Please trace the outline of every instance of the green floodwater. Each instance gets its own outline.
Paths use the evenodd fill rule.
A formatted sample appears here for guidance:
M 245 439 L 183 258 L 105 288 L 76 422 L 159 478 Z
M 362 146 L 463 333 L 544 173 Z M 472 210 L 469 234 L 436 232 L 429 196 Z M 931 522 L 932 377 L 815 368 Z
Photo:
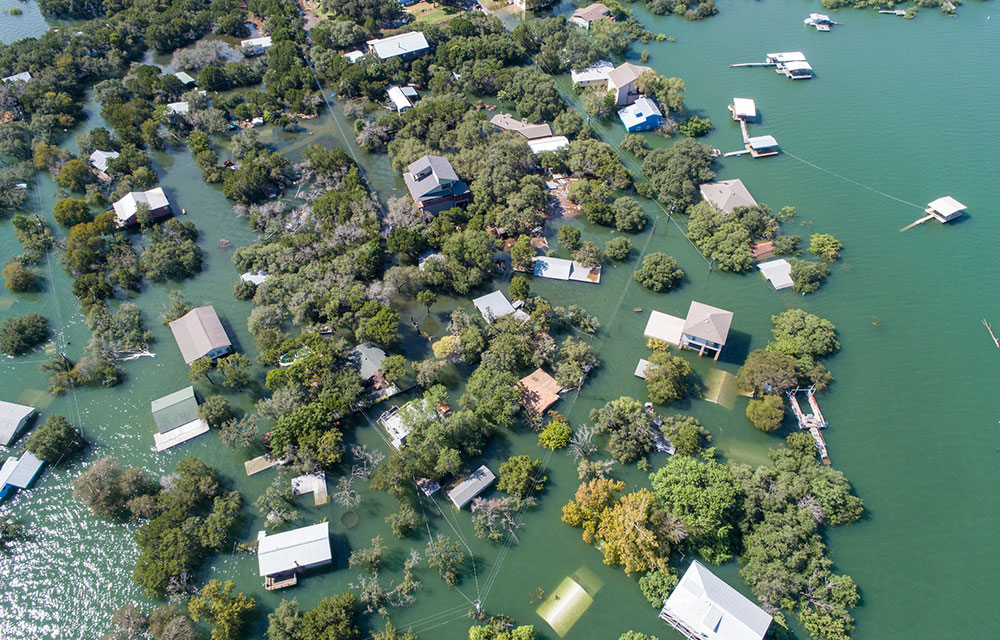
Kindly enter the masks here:
M 39 37 L 53 25 L 57 25 L 60 21 L 54 20 L 49 20 L 41 14 L 38 4 L 29 0 L 0 0 L 0 42 L 8 44 L 24 38 Z M 22 10 L 22 15 L 10 15 L 9 10 L 16 7 Z
M 763 117 L 751 132 L 775 135 L 785 153 L 769 159 L 729 158 L 719 162 L 720 178 L 741 177 L 758 201 L 797 207 L 801 217 L 785 226 L 788 233 L 831 232 L 845 243 L 844 257 L 819 293 L 808 297 L 773 292 L 760 277 L 712 273 L 675 224 L 661 218 L 655 228 L 633 239 L 637 248 L 674 254 L 688 274 L 680 291 L 654 295 L 630 283 L 635 263 L 605 268 L 601 285 L 534 280 L 532 289 L 557 304 L 581 303 L 604 325 L 596 339 L 602 364 L 578 395 L 556 405 L 578 425 L 592 408 L 623 394 L 646 397 L 632 370 L 646 351 L 642 331 L 651 308 L 682 316 L 692 298 L 735 311 L 731 340 L 719 365 L 686 353 L 701 377 L 717 367 L 734 373 L 747 352 L 767 343 L 770 315 L 796 305 L 836 323 L 843 349 L 827 363 L 838 380 L 819 400 L 831 426 L 826 435 L 833 464 L 850 478 L 868 510 L 862 523 L 831 531 L 826 539 L 838 570 L 854 577 L 864 598 L 856 613 L 859 638 L 990 637 L 1000 623 L 994 596 L 1000 561 L 990 549 L 1000 514 L 992 495 L 1000 454 L 991 390 L 998 381 L 996 351 L 980 318 L 997 318 L 990 283 L 997 270 L 991 254 L 1000 226 L 995 215 L 1000 23 L 988 19 L 994 5 L 967 2 L 954 20 L 926 10 L 914 21 L 847 10 L 834 17 L 846 24 L 822 34 L 801 23 L 819 3 L 778 0 L 762 3 L 722 0 L 719 15 L 701 23 L 652 16 L 632 5 L 649 29 L 676 37 L 676 42 L 649 43 L 650 63 L 661 72 L 685 78 L 689 108 L 717 125 L 706 142 L 727 152 L 740 146 L 739 132 L 725 108 L 733 96 L 753 97 Z M 190 303 L 213 303 L 241 349 L 256 356 L 245 322 L 252 305 L 231 297 L 237 274 L 219 239 L 247 245 L 255 237 L 215 187 L 204 185 L 187 150 L 154 156 L 164 189 L 201 229 L 207 269 L 183 284 L 151 285 L 136 299 L 156 337 L 155 357 L 126 363 L 126 384 L 52 398 L 38 366 L 43 352 L 0 361 L 0 397 L 60 413 L 81 426 L 93 446 L 82 460 L 66 468 L 46 470 L 35 487 L 4 503 L 0 512 L 25 520 L 35 537 L 10 557 L 0 557 L 0 638 L 95 638 L 105 630 L 113 610 L 127 600 L 148 604 L 129 578 L 136 554 L 131 527 L 97 521 L 70 494 L 69 482 L 89 461 L 106 454 L 164 476 L 187 454 L 215 465 L 250 502 L 270 483 L 271 471 L 248 479 L 241 463 L 259 452 L 231 452 L 211 433 L 167 453 L 153 454 L 149 401 L 187 385 L 186 369 L 168 331 L 158 323 L 170 288 L 181 288 Z M 397 626 L 413 625 L 423 638 L 464 639 L 470 600 L 483 599 L 486 611 L 509 613 L 550 640 L 558 637 L 536 613 L 535 590 L 551 592 L 570 574 L 585 576 L 595 601 L 565 637 L 613 639 L 629 628 L 675 638 L 620 569 L 603 566 L 600 553 L 559 521 L 560 509 L 578 485 L 573 463 L 562 453 L 546 457 L 529 432 L 499 436 L 485 460 L 494 469 L 511 453 L 529 453 L 546 461 L 549 483 L 511 548 L 474 540 L 468 511 L 457 512 L 440 499 L 423 503 L 433 532 L 467 539 L 477 562 L 456 590 L 449 591 L 435 574 L 423 567 L 416 606 L 392 613 Z M 285 596 L 306 607 L 349 586 L 346 555 L 378 533 L 392 543 L 394 568 L 382 577 L 396 580 L 408 545 L 423 549 L 425 538 L 396 543 L 383 519 L 393 499 L 366 491 L 356 528 L 341 525 L 342 506 L 313 507 L 311 498 L 299 499 L 303 524 L 329 519 L 337 558 L 334 568 L 309 575 L 296 587 L 276 594 L 263 591 L 254 556 L 223 553 L 201 575 L 233 580 L 260 605 L 246 637 L 262 637 L 268 612 Z M 69 357 L 78 358 L 89 335 L 54 255 L 44 293 L 16 297 L 0 294 L 0 318 L 37 311 L 50 318 Z M 760 434 L 743 418 L 744 399 L 731 409 L 696 399 L 669 409 L 694 414 L 710 428 L 723 457 L 759 464 L 783 434 Z M 354 146 L 340 134 L 351 129 L 338 115 L 309 121 L 300 135 L 266 132 L 261 136 L 293 157 L 311 142 Z M 765 68 L 728 69 L 729 63 L 762 60 L 766 51 L 803 50 L 816 70 L 815 79 L 794 83 Z M 969 206 L 968 217 L 946 226 L 932 222 L 901 234 L 897 230 L 922 215 L 919 206 L 948 193 Z M 358 156 L 383 199 L 404 193 L 386 158 Z M 31 191 L 33 209 L 50 220 L 55 186 L 41 175 Z M 439 331 L 454 300 L 441 300 L 426 320 L 423 307 L 412 314 L 429 331 Z M 386 448 L 374 431 L 358 418 L 348 440 Z M 20 252 L 8 221 L 0 224 L 0 256 Z M 407 357 L 425 357 L 428 347 L 404 332 Z M 250 507 L 240 537 L 251 541 L 261 524 Z M 585 237 L 603 244 L 612 234 L 585 224 Z M 739 584 L 736 562 L 715 570 L 732 584 Z M 635 486 L 647 481 L 634 467 L 620 476 Z M 88 127 L 100 124 L 97 105 L 90 103 Z M 0 37 L 12 38 L 8 18 L 2 18 Z M 618 124 L 605 128 L 615 141 L 624 137 Z M 245 408 L 252 399 L 230 395 Z

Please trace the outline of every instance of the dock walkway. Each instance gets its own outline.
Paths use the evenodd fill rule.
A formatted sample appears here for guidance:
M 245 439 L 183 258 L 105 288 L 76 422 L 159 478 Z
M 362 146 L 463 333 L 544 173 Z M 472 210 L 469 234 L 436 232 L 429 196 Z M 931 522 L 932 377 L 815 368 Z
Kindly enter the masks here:
M 814 439 L 819 456 L 825 465 L 831 465 L 826 444 L 821 431 L 828 426 L 815 398 L 815 388 L 794 389 L 787 392 L 793 413 L 798 421 L 798 425 L 801 430 L 808 430 Z M 805 393 L 812 413 L 806 415 L 800 406 L 797 395 L 801 392 Z

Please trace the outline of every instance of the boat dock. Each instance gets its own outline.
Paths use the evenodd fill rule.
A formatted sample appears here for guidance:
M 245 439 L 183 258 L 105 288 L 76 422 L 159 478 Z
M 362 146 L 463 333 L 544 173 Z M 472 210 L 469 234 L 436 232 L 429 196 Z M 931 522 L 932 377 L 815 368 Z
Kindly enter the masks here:
M 798 423 L 799 429 L 808 430 L 814 439 L 818 453 L 824 465 L 831 465 L 826 444 L 821 431 L 828 426 L 815 398 L 815 389 L 811 387 L 807 389 L 793 389 L 788 392 L 789 401 Z M 798 395 L 801 391 L 805 393 L 812 413 L 808 414 L 804 413 L 798 401 Z
M 730 68 L 739 67 L 758 67 L 777 66 L 777 63 L 773 62 L 749 62 L 747 63 L 736 63 L 728 65 Z
M 898 9 L 896 10 L 879 10 L 878 13 L 881 14 L 892 15 L 902 17 L 906 14 L 905 10 Z

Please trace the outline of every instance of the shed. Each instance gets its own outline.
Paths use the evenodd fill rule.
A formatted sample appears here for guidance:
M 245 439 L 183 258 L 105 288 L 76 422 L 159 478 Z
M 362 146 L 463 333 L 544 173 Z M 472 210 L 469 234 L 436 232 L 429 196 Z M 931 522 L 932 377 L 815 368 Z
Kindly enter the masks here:
M 417 486 L 425 496 L 429 497 L 441 489 L 440 484 L 429 478 L 417 478 L 415 482 Z
M 272 46 L 272 38 L 269 36 L 263 36 L 261 37 L 246 39 L 241 41 L 241 49 L 244 55 L 251 56 L 259 55 L 263 53 Z
M 644 337 L 661 340 L 670 344 L 679 345 L 684 324 L 684 319 L 653 310 L 651 313 L 644 331 Z
M 209 431 L 209 425 L 199 417 L 197 400 L 195 396 L 193 386 L 188 387 L 151 402 L 151 411 L 158 430 L 154 435 L 154 449 L 160 452 L 192 439 Z
M 686 637 L 710 640 L 763 640 L 773 619 L 765 611 L 713 574 L 695 559 L 666 600 L 659 616 Z
M 534 154 L 536 154 L 547 151 L 556 151 L 568 146 L 569 142 L 568 138 L 564 136 L 549 136 L 551 137 L 540 138 L 532 140 L 528 140 L 528 145 Z
M 194 77 L 184 71 L 180 71 L 173 74 L 182 84 L 187 85 L 194 84 L 196 81 Z
M 737 206 L 745 206 L 750 207 L 758 204 L 740 179 L 733 179 L 700 184 L 699 189 L 703 198 L 725 213 L 731 213 Z
M 732 107 L 731 108 L 734 120 L 739 120 L 750 121 L 756 119 L 757 112 L 754 100 L 746 98 L 734 98 Z
M 571 79 L 574 85 L 585 87 L 596 86 L 606 86 L 609 74 L 614 68 L 613 62 L 605 61 L 600 61 L 584 69 L 578 70 L 571 70 Z
M 330 563 L 333 557 L 329 537 L 329 522 L 323 522 L 268 536 L 264 530 L 258 533 L 258 559 L 259 575 L 266 578 L 276 576 Z
M 447 495 L 456 507 L 460 509 L 490 486 L 496 478 L 492 471 L 486 466 L 482 465 L 477 470 L 465 477 L 462 481 L 449 491 Z
M 201 306 L 193 309 L 180 318 L 168 323 L 186 364 L 190 364 L 201 357 L 207 357 L 214 359 L 231 351 L 232 344 L 221 322 L 212 306 Z
M 387 95 L 394 108 L 395 108 L 398 114 L 410 109 L 414 106 L 400 88 L 400 87 L 394 85 L 387 88 Z
M 0 499 L 6 496 L 11 489 L 25 489 L 29 487 L 38 475 L 44 465 L 44 461 L 40 460 L 31 452 L 25 451 L 20 458 L 9 457 L 0 468 Z
M 727 340 L 733 316 L 732 312 L 701 303 L 696 301 L 692 301 L 681 333 L 679 347 L 697 350 L 701 356 L 707 349 L 715 352 L 716 361 Z
M 627 132 L 646 131 L 656 129 L 663 125 L 664 119 L 660 110 L 653 100 L 647 97 L 640 97 L 632 104 L 617 112 Z
M 9 446 L 20 432 L 36 410 L 34 407 L 4 401 L 0 401 L 0 445 Z
M 967 207 L 951 196 L 944 196 L 929 203 L 925 213 L 933 216 L 942 223 L 952 220 L 960 216 Z
M 526 409 L 536 415 L 540 415 L 559 400 L 564 389 L 559 385 L 553 377 L 542 369 L 538 368 L 533 372 L 520 380 L 525 393 L 521 403 Z
M 107 162 L 120 156 L 119 152 L 114 151 L 94 150 L 88 158 L 89 164 L 95 169 L 103 174 L 106 174 L 108 167 Z
M 354 63 L 358 60 L 364 57 L 365 54 L 361 51 L 353 50 L 341 55 L 349 60 L 349 62 Z
M 416 31 L 399 34 L 381 39 L 368 40 L 369 52 L 373 52 L 379 59 L 384 60 L 394 57 L 400 57 L 405 60 L 414 58 L 430 50 L 430 46 L 422 32 Z
M 774 288 L 776 290 L 786 289 L 793 286 L 794 283 L 790 275 L 791 266 L 786 259 L 779 259 L 759 264 L 758 267 Z

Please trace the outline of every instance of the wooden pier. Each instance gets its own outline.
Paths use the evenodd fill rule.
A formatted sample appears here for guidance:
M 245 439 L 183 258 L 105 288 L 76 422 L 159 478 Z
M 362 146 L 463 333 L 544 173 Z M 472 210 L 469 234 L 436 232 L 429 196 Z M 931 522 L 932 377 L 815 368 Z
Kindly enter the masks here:
M 819 456 L 825 465 L 831 465 L 826 444 L 821 431 L 828 426 L 815 398 L 815 389 L 811 387 L 807 389 L 795 389 L 788 391 L 788 395 L 791 407 L 801 430 L 808 430 L 814 439 Z M 812 413 L 804 414 L 797 397 L 800 392 L 805 392 Z
M 279 590 L 285 588 L 296 585 L 298 581 L 297 574 L 294 573 L 290 575 L 292 576 L 279 579 L 269 576 L 265 576 L 265 589 L 269 591 Z
M 749 62 L 747 63 L 737 63 L 728 65 L 730 68 L 739 67 L 758 67 L 777 66 L 777 63 L 771 62 Z
M 900 229 L 900 232 L 902 232 L 912 228 L 930 220 L 936 218 L 932 215 L 927 215 L 919 219 Z

